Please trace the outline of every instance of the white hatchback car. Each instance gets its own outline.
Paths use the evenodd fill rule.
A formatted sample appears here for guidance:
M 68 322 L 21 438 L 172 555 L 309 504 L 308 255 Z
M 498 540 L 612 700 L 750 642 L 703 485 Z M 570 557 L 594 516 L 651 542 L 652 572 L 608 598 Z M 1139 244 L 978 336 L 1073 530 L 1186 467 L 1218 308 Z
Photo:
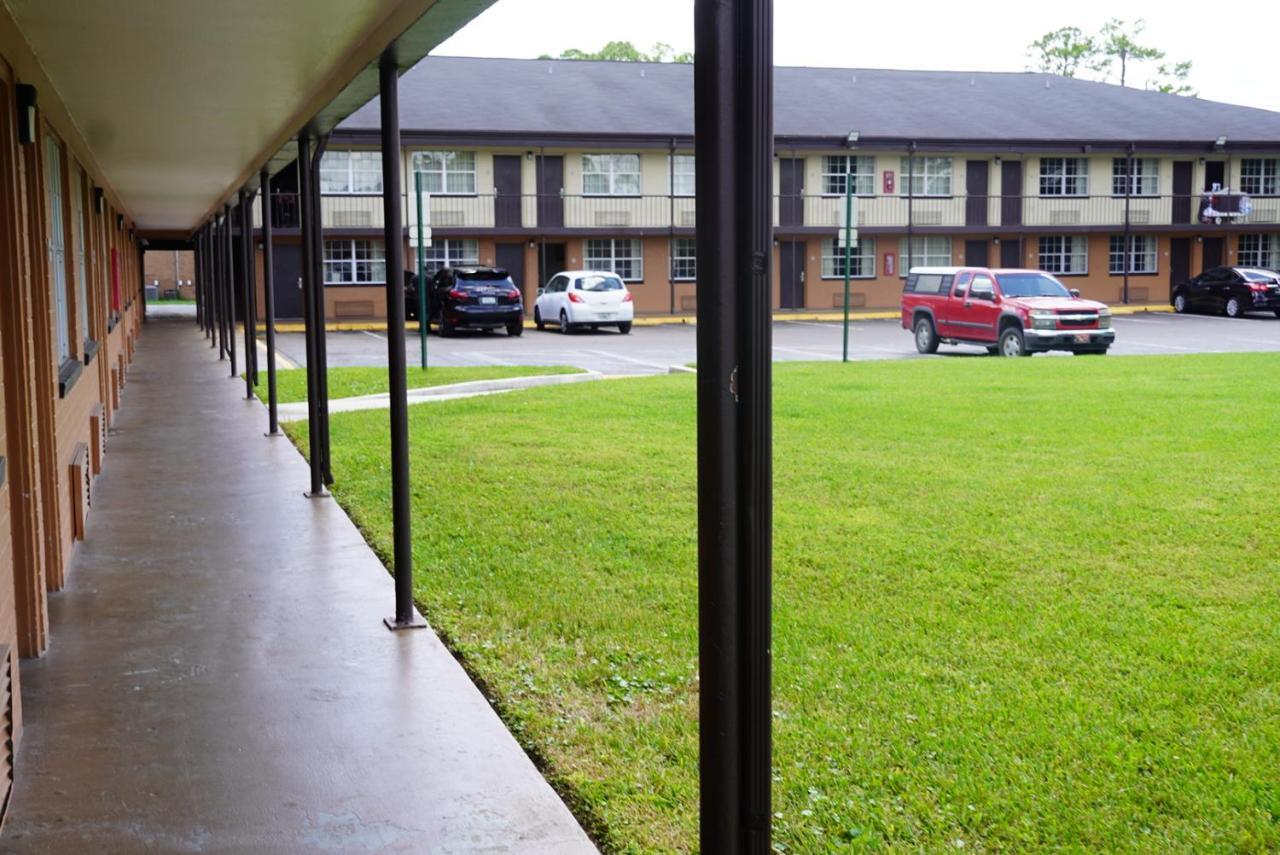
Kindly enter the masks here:
M 601 271 L 565 271 L 554 275 L 539 292 L 534 307 L 534 318 L 537 329 L 544 330 L 548 323 L 556 324 L 562 333 L 567 333 L 578 327 L 616 326 L 622 335 L 630 332 L 634 316 L 633 297 L 619 276 L 611 272 Z

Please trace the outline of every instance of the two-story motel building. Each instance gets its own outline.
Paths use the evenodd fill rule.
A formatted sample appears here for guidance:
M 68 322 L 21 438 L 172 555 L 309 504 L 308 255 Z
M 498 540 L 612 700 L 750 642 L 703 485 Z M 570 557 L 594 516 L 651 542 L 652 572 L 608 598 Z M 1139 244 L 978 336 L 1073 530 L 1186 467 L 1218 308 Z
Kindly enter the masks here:
M 1042 268 L 1088 296 L 1113 303 L 1167 303 L 1171 285 L 1218 263 L 1280 267 L 1280 113 L 1043 74 L 777 68 L 776 107 L 774 302 L 779 310 L 830 310 L 842 304 L 845 257 L 834 239 L 847 181 L 853 180 L 860 237 L 850 261 L 854 307 L 895 308 L 907 265 L 964 264 Z M 613 269 L 628 282 L 640 313 L 691 313 L 696 307 L 692 67 L 688 65 L 429 57 L 404 76 L 401 91 L 407 261 L 415 259 L 417 212 L 414 175 L 421 172 L 432 236 L 426 255 L 430 271 L 446 264 L 494 264 L 509 269 L 531 303 L 538 284 L 563 268 Z M 329 141 L 321 176 L 327 313 L 332 320 L 385 316 L 384 277 L 377 101 L 342 122 Z M 279 316 L 300 316 L 297 248 L 286 245 L 297 226 L 286 171 L 275 225 L 286 246 L 275 251 Z M 1216 186 L 1249 196 L 1248 214 L 1212 217 L 1205 194 Z

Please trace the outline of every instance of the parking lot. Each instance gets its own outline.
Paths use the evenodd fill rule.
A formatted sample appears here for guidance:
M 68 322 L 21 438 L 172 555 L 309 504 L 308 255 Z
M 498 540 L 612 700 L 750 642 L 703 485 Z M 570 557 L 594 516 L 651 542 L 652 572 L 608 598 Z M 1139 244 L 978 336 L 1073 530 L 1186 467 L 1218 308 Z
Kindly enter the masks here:
M 511 338 L 500 332 L 461 334 L 454 338 L 428 337 L 430 365 L 571 365 L 608 374 L 646 374 L 667 372 L 669 367 L 696 361 L 696 328 L 692 325 L 637 326 L 629 336 L 610 330 L 577 332 L 568 336 L 551 331 L 526 330 L 523 336 Z M 1115 317 L 1117 340 L 1110 353 L 1116 355 L 1196 353 L 1280 350 L 1280 318 L 1260 315 L 1236 319 L 1212 316 L 1152 312 Z M 894 320 L 860 321 L 850 324 L 850 359 L 861 360 L 986 356 L 982 348 L 944 345 L 936 356 L 923 357 L 915 351 L 912 336 Z M 841 359 L 842 327 L 840 323 L 778 320 L 774 325 L 774 357 L 776 361 Z M 330 366 L 385 365 L 387 348 L 384 332 L 330 332 L 327 339 Z M 299 365 L 306 364 L 303 334 L 281 334 L 278 338 L 280 354 Z M 418 364 L 419 350 L 416 333 L 411 335 L 407 348 L 411 364 Z

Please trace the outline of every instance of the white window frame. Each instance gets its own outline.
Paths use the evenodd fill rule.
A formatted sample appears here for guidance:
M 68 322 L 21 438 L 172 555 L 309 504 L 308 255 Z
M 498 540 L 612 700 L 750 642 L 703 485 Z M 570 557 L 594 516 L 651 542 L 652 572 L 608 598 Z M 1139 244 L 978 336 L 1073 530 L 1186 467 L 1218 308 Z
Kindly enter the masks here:
M 874 279 L 876 275 L 876 255 L 875 240 L 871 238 L 860 238 L 850 252 L 851 279 Z M 821 253 L 821 279 L 844 279 L 845 248 L 837 244 L 836 238 L 826 238 L 822 240 Z
M 671 158 L 671 173 L 672 195 L 678 197 L 693 197 L 696 193 L 696 160 L 693 154 L 673 154 Z
M 1154 235 L 1131 235 L 1128 257 L 1129 267 L 1128 274 L 1154 274 L 1158 272 L 1158 241 Z M 1123 275 L 1125 262 L 1124 235 L 1112 235 L 1109 240 L 1109 262 L 1108 267 L 1110 275 Z M 1138 266 L 1139 259 L 1144 266 Z
M 427 276 L 432 276 L 443 267 L 479 266 L 479 242 L 475 239 L 464 239 L 452 238 L 432 240 L 432 246 L 424 249 L 424 271 Z
M 611 272 L 622 278 L 624 282 L 642 282 L 644 278 L 643 271 L 643 244 L 641 240 L 628 238 L 589 238 L 584 243 L 583 255 L 585 269 Z
M 477 196 L 477 178 L 476 155 L 475 151 L 464 151 L 431 150 L 414 152 L 412 158 L 412 170 L 423 175 L 423 191 L 434 196 Z M 416 192 L 416 180 L 410 187 L 410 192 Z
M 911 239 L 913 251 L 909 257 L 907 240 L 904 236 L 899 242 L 898 274 L 900 278 L 906 278 L 910 267 L 939 266 L 952 266 L 952 247 L 951 238 L 944 236 L 916 236 Z M 946 250 L 945 254 L 940 250 L 945 244 Z
M 859 197 L 875 196 L 876 177 L 875 172 L 875 160 L 874 156 L 852 155 L 823 155 L 822 187 L 824 196 L 843 197 L 846 192 L 845 182 L 851 171 L 853 176 L 853 195 Z
M 905 157 L 901 158 L 901 173 L 903 177 L 899 189 L 899 195 L 917 197 L 948 197 L 952 195 L 953 181 L 953 159 L 949 157 L 929 157 L 915 156 L 914 161 L 914 175 L 910 172 L 912 159 Z
M 1153 197 L 1159 195 L 1159 172 L 1160 162 L 1158 158 L 1133 158 L 1132 190 L 1128 195 L 1135 197 Z M 1113 158 L 1112 177 L 1112 197 L 1125 197 L 1128 159 L 1123 157 Z
M 1271 269 L 1280 269 L 1280 234 L 1259 234 L 1239 234 L 1237 257 L 1238 266 Z
M 82 343 L 89 341 L 89 322 L 87 268 L 87 251 L 85 221 L 86 209 L 83 196 L 84 184 L 84 176 L 78 164 L 73 162 L 70 164 L 71 184 L 72 240 L 77 264 L 76 273 L 76 295 L 77 333 Z
M 373 239 L 325 238 L 324 243 L 323 273 L 325 286 L 365 286 L 386 284 L 386 256 L 383 240 Z M 349 279 L 336 279 L 332 277 L 332 270 L 343 268 L 348 271 Z M 361 277 L 362 266 L 367 266 L 368 275 Z M 380 266 L 382 277 L 377 279 L 377 271 Z
M 45 138 L 45 151 L 46 189 L 49 205 L 49 233 L 48 250 L 54 310 L 53 321 L 55 328 L 54 342 L 56 365 L 60 366 L 71 359 L 65 233 L 65 212 L 62 178 L 62 144 L 53 136 L 48 134 Z
M 1253 196 L 1280 196 L 1280 158 L 1242 158 L 1241 163 L 1241 171 L 1240 192 Z
M 1045 272 L 1061 276 L 1088 275 L 1088 237 L 1084 235 L 1041 235 L 1038 241 L 1038 268 Z
M 334 150 L 325 152 L 322 158 L 320 172 L 320 195 L 381 195 L 383 191 L 383 182 L 381 170 L 381 152 L 374 150 Z M 362 176 L 366 178 L 376 172 L 377 176 L 376 187 L 357 189 L 357 176 Z
M 695 281 L 697 275 L 696 238 L 673 238 L 671 242 L 670 255 L 671 260 L 670 264 L 672 281 L 680 282 Z
M 606 197 L 610 196 L 637 197 L 642 194 L 641 158 L 639 154 L 614 153 L 582 154 L 582 196 Z M 607 189 L 588 190 L 589 178 L 603 179 Z M 634 189 L 629 185 L 634 178 Z M 629 168 L 634 162 L 634 169 Z
M 1065 157 L 1042 157 L 1039 161 L 1039 193 L 1040 197 L 1059 198 L 1074 198 L 1087 197 L 1089 193 L 1089 158 Z M 1051 164 L 1060 167 L 1061 171 L 1056 174 L 1046 173 L 1046 167 Z

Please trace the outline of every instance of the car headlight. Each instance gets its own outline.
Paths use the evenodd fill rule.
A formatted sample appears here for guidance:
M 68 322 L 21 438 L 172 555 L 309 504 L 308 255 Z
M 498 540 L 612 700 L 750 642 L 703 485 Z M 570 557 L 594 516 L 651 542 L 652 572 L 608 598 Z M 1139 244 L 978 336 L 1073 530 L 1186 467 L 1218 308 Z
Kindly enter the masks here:
M 1057 328 L 1057 314 L 1053 312 L 1043 311 L 1032 311 L 1030 314 L 1033 329 L 1051 330 Z
M 1109 329 L 1112 325 L 1112 312 L 1107 308 L 1103 308 L 1099 313 L 1098 327 L 1101 329 Z

